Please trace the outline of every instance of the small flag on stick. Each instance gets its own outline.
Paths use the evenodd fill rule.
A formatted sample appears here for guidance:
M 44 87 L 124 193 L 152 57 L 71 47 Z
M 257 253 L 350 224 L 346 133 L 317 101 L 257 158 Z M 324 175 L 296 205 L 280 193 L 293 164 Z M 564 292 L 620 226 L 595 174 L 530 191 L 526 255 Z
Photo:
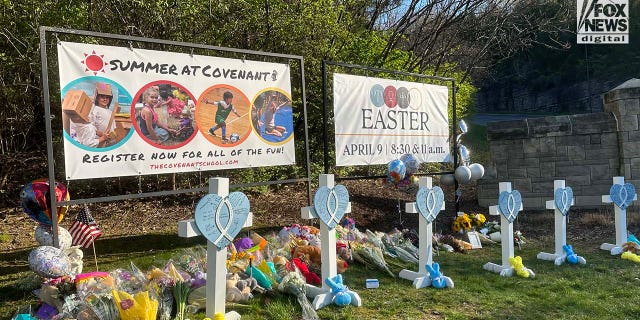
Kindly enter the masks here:
M 77 216 L 75 220 L 69 230 L 72 237 L 72 245 L 77 245 L 81 246 L 85 248 L 89 248 L 93 241 L 100 237 L 102 233 L 95 222 L 89 211 L 88 207 L 85 205 Z

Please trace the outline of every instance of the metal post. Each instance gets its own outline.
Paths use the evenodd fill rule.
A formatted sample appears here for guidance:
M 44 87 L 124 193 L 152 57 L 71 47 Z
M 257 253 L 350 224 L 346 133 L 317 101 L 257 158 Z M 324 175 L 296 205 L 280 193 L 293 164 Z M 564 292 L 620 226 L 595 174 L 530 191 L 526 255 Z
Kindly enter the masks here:
M 47 142 L 48 168 L 48 174 L 50 201 L 49 206 L 50 206 L 52 226 L 53 246 L 59 247 L 58 228 L 57 202 L 55 189 L 56 189 L 55 181 L 54 162 L 53 148 L 51 119 L 49 86 L 48 79 L 48 70 L 46 44 L 46 30 L 42 26 L 40 29 L 40 46 L 42 69 L 42 76 L 43 94 L 45 117 L 45 123 Z
M 327 110 L 326 112 L 327 106 L 327 83 L 326 66 L 326 62 L 324 59 L 322 62 L 322 82 L 323 102 L 322 106 L 323 126 L 324 127 L 323 134 L 323 149 L 324 173 L 328 175 L 329 166 L 328 162 L 329 152 L 328 148 L 327 125 Z

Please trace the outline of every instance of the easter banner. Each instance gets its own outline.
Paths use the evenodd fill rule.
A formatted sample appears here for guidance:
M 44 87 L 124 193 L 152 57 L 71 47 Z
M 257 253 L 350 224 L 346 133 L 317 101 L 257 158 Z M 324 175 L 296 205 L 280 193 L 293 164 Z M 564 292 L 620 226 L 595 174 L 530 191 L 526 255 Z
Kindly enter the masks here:
M 335 73 L 333 79 L 334 97 L 333 101 L 334 107 L 336 166 L 385 164 L 406 154 L 412 154 L 421 162 L 443 162 L 450 161 L 448 107 L 448 88 L 443 86 L 342 74 Z
M 79 43 L 59 42 L 58 51 L 64 144 L 65 173 L 68 180 L 77 179 L 199 171 L 295 164 L 290 71 L 287 64 L 232 59 L 181 53 Z

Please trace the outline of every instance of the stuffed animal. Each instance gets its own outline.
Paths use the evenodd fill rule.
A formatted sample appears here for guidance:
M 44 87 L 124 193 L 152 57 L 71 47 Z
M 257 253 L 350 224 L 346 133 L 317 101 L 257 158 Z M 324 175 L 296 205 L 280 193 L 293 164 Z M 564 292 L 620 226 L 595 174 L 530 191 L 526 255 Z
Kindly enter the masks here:
M 586 260 L 582 257 L 578 256 L 573 250 L 571 245 L 563 245 L 563 251 L 565 252 L 566 256 L 566 261 L 571 264 L 578 264 L 578 263 L 582 264 L 586 264 Z
M 640 263 L 640 256 L 634 253 L 632 253 L 628 251 L 622 253 L 621 258 L 627 260 L 634 261 L 632 262 Z
M 237 302 L 242 303 L 246 302 L 253 297 L 251 293 L 251 289 L 247 286 L 241 284 L 242 290 L 237 285 L 240 280 L 240 276 L 236 273 L 228 273 L 226 279 L 226 301 L 231 302 Z
M 622 248 L 623 252 L 629 252 L 634 254 L 638 254 L 640 251 L 640 245 L 639 245 L 633 241 L 629 241 L 623 244 L 622 243 Z
M 342 259 L 348 261 L 352 260 L 352 255 L 350 247 L 347 243 L 342 242 L 338 241 L 337 243 L 336 241 L 336 254 Z
M 298 258 L 293 258 L 292 260 L 293 264 L 297 267 L 305 278 L 306 282 L 313 285 L 317 285 L 321 284 L 321 280 L 319 276 L 309 270 L 308 266 L 302 261 Z
M 511 257 L 510 256 L 509 261 L 513 269 L 516 273 L 517 275 L 522 277 L 527 278 L 530 276 L 529 271 L 523 264 L 522 259 L 519 255 L 515 257 Z
M 334 277 L 325 279 L 325 283 L 330 287 L 333 295 L 332 302 L 338 306 L 345 306 L 350 304 L 352 300 L 348 287 L 344 286 L 343 283 L 341 274 L 339 274 Z
M 439 268 L 439 264 L 434 262 L 432 265 L 426 264 L 426 268 L 429 273 L 429 276 L 431 280 L 431 285 L 435 288 L 439 288 L 437 289 L 448 287 L 453 287 L 453 283 L 450 278 L 446 277 L 440 272 Z
M 82 273 L 83 265 L 83 252 L 79 246 L 74 246 L 64 250 L 65 254 L 69 257 L 70 265 L 70 276 L 74 276 Z
M 307 245 L 298 246 L 293 249 L 291 254 L 292 258 L 300 258 L 301 260 L 315 264 L 319 266 L 321 265 L 321 252 L 319 247 Z
M 321 251 L 319 247 L 308 245 L 301 246 L 293 247 L 292 254 L 292 258 L 298 258 L 302 261 L 307 263 L 311 263 L 315 267 L 320 267 L 322 262 L 321 257 Z M 340 273 L 344 273 L 348 267 L 347 262 L 340 258 L 336 258 L 337 272 Z

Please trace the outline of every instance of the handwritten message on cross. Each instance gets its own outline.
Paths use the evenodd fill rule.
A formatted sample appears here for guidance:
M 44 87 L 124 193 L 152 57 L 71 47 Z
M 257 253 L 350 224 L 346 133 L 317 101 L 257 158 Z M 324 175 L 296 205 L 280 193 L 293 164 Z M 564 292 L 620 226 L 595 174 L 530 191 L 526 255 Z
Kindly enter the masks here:
M 229 178 L 211 178 L 209 182 L 209 194 L 205 196 L 198 202 L 195 212 L 195 219 L 179 221 L 178 230 L 179 236 L 188 238 L 203 235 L 207 240 L 207 270 L 206 293 L 206 316 L 213 319 L 216 314 L 224 314 L 226 320 L 233 320 L 240 319 L 240 315 L 234 311 L 225 313 L 227 245 L 231 243 L 241 229 L 252 225 L 252 215 L 249 209 L 249 202 L 245 195 L 239 192 L 229 193 Z

